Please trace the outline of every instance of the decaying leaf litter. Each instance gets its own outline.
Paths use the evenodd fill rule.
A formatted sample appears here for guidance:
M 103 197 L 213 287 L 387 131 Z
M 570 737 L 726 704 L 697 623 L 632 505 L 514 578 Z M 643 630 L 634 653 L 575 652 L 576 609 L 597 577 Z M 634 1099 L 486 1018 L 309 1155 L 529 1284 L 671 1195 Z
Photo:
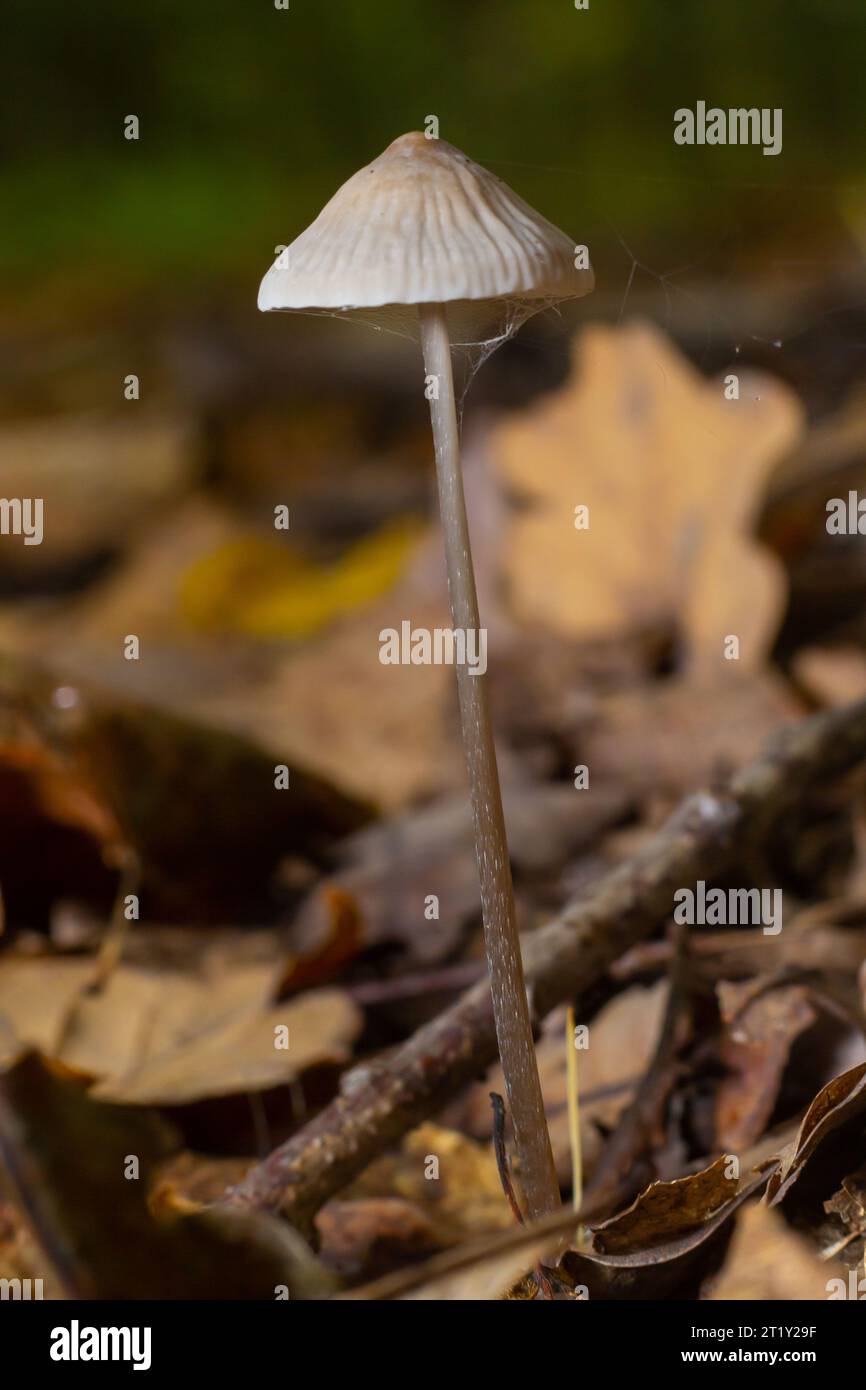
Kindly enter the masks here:
M 471 422 L 465 458 L 470 509 L 490 519 L 475 550 L 490 620 L 490 666 L 517 903 L 537 1027 L 540 1072 L 564 1203 L 572 1180 L 563 1007 L 572 1002 L 590 1045 L 578 1054 L 585 1206 L 539 1232 L 516 1230 L 495 1169 L 489 1091 L 501 1092 L 486 1004 L 477 892 L 448 669 L 380 664 L 377 634 L 411 614 L 416 625 L 446 625 L 447 605 L 435 526 L 423 509 L 378 519 L 363 538 L 321 537 L 319 554 L 276 545 L 253 508 L 203 482 L 188 460 L 189 422 L 155 424 L 148 458 L 113 471 L 105 507 L 140 517 L 115 564 L 95 567 L 73 596 L 6 605 L 0 617 L 2 652 L 0 1055 L 2 1059 L 0 1267 L 7 1278 L 51 1267 L 50 1295 L 148 1296 L 156 1266 L 178 1268 L 174 1297 L 195 1296 L 206 1268 L 209 1291 L 225 1297 L 333 1297 L 827 1297 L 827 1281 L 863 1267 L 864 876 L 861 767 L 866 751 L 862 641 L 841 574 L 828 594 L 824 502 L 860 477 L 850 443 L 857 403 L 811 427 L 793 391 L 768 375 L 743 375 L 741 402 L 729 402 L 656 327 L 630 322 L 577 335 L 571 377 L 526 407 Z M 678 953 L 670 887 L 687 868 L 712 886 L 783 887 L 785 929 L 691 927 Z M 124 866 L 134 862 L 142 907 L 106 980 L 98 967 Z M 141 1183 L 115 1183 L 108 1204 L 80 1168 L 57 1160 L 69 1148 L 110 1169 L 118 1155 L 141 1153 Z M 117 653 L 119 623 L 145 634 L 149 659 L 134 670 Z M 69 533 L 57 564 L 82 563 L 93 540 Z M 329 1180 L 308 1163 L 312 1149 L 334 1143 Z M 133 1284 L 121 1248 L 130 1238 L 144 1253 Z M 740 661 L 720 657 L 726 633 L 741 634 Z M 274 764 L 287 766 L 292 796 L 274 789 Z M 575 526 L 577 506 L 590 507 L 589 531 Z

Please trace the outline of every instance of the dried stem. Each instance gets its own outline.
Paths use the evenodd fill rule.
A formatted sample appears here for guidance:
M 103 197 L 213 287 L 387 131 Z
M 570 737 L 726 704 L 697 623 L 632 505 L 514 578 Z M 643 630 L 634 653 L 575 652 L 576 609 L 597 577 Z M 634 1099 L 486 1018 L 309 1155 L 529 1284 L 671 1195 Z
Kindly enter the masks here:
M 497 1038 L 520 1168 L 520 1179 L 531 1220 L 536 1220 L 560 1206 L 560 1195 L 544 1109 L 521 958 L 511 874 L 485 673 L 458 661 L 456 669 L 464 749 L 469 775 L 485 941 Z M 419 310 L 425 371 L 434 384 L 430 405 L 451 612 L 454 629 L 480 641 L 481 630 L 462 479 L 449 333 L 445 310 L 442 305 L 422 305 Z

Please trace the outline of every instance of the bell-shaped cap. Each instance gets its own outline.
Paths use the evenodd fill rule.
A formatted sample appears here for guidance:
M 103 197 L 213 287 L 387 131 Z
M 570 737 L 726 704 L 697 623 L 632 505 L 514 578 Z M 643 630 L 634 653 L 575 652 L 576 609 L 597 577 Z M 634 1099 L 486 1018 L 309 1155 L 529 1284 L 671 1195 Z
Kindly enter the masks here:
M 376 310 L 417 304 L 521 300 L 555 302 L 587 294 L 595 284 L 592 270 L 575 267 L 576 249 L 573 240 L 535 211 L 503 182 L 447 142 L 415 132 L 399 137 L 374 161 L 351 177 L 336 193 L 317 218 L 279 257 L 262 281 L 257 304 L 261 310 L 298 310 L 353 313 L 377 319 Z

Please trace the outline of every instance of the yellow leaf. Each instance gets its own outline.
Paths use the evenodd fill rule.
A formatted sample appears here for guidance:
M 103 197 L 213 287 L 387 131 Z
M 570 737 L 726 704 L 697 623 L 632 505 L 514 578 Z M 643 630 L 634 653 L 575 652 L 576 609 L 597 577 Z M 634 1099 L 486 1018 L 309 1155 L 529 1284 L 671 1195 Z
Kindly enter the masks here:
M 386 526 L 357 543 L 332 565 L 315 565 L 281 542 L 250 535 L 230 541 L 192 565 L 181 582 L 180 601 L 183 617 L 192 626 L 203 631 L 233 632 L 261 639 L 300 638 L 311 636 L 340 618 L 368 604 L 392 588 L 401 575 L 421 530 L 417 523 L 404 519 Z

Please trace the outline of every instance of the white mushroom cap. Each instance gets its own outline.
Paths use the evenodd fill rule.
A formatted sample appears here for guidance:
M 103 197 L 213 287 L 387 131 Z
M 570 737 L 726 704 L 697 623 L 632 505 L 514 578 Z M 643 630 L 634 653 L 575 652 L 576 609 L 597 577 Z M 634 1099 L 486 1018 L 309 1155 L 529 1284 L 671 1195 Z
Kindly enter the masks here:
M 575 268 L 575 242 L 520 199 L 508 186 L 449 143 L 414 132 L 399 137 L 377 159 L 351 177 L 331 199 L 313 223 L 284 251 L 262 280 L 257 303 L 261 310 L 297 310 L 354 313 L 393 306 L 502 300 L 558 301 L 587 294 L 595 285 L 592 270 Z

